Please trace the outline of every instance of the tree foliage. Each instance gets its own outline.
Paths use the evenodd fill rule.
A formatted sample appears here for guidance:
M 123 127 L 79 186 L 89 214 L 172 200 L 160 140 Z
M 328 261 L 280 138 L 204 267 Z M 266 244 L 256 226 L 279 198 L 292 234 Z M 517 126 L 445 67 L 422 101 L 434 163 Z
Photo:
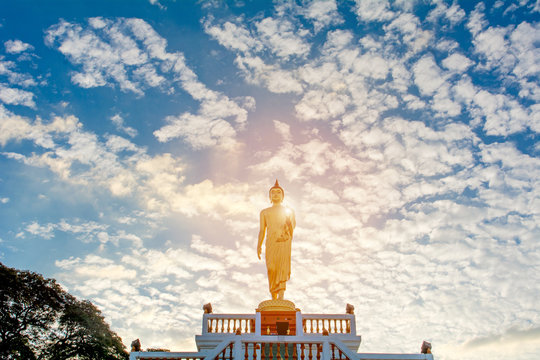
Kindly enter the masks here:
M 98 309 L 88 301 L 81 301 L 63 290 L 53 279 L 45 279 L 41 275 L 27 271 L 21 271 L 7 267 L 0 262 L 0 359 L 27 359 L 31 360 L 64 359 L 107 359 L 127 359 L 128 355 L 120 338 L 111 330 Z

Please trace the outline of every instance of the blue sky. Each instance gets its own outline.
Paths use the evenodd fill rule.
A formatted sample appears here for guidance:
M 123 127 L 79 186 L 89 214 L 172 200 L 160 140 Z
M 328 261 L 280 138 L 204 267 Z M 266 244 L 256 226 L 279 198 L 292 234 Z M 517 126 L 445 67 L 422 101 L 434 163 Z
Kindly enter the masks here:
M 74 295 L 94 301 L 126 344 L 139 337 L 144 347 L 157 346 L 178 350 L 193 350 L 193 336 L 200 331 L 202 304 L 211 301 L 217 313 L 252 313 L 257 304 L 269 297 L 264 265 L 256 256 L 259 211 L 270 204 L 266 193 L 278 177 L 298 218 L 293 247 L 292 277 L 285 295 L 306 313 L 343 313 L 347 302 L 355 305 L 362 352 L 418 352 L 423 340 L 431 341 L 438 359 L 534 359 L 540 352 L 540 249 L 539 245 L 540 187 L 540 84 L 540 3 L 536 1 L 307 1 L 285 2 L 241 1 L 47 1 L 0 1 L 0 260 L 8 266 L 35 271 L 55 278 Z

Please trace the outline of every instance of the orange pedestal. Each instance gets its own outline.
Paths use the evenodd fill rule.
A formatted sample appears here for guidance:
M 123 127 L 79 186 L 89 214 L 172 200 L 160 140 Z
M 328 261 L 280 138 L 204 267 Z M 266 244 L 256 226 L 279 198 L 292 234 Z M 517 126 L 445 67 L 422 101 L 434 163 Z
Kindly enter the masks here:
M 261 311 L 261 335 L 278 335 L 278 329 L 283 329 L 288 323 L 288 330 L 282 330 L 280 335 L 296 335 L 296 311 Z

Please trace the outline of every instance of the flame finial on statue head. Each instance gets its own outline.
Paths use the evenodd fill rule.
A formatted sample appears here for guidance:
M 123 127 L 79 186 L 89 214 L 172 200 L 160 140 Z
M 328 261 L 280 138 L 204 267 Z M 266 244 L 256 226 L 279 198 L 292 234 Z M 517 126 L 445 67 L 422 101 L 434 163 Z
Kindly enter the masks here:
M 270 188 L 269 193 L 270 195 L 271 190 L 274 189 L 280 189 L 282 193 L 284 199 L 284 192 L 283 188 L 279 185 L 277 178 L 276 180 L 274 186 Z

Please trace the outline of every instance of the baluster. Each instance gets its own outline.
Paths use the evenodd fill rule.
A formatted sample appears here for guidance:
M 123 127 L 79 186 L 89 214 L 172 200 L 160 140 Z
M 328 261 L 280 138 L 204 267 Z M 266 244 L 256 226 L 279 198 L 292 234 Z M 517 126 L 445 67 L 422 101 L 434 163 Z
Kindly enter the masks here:
M 233 344 L 235 343 L 231 342 L 229 346 L 229 360 L 233 360 Z
M 340 332 L 338 331 L 338 327 L 337 323 L 338 325 L 338 320 L 336 319 L 334 319 L 334 332 L 332 333 L 336 333 Z
M 317 350 L 316 359 L 319 360 L 321 359 L 322 345 L 323 344 L 317 344 L 316 347 L 317 345 Z
M 303 326 L 303 330 L 304 334 L 307 333 L 306 319 L 302 319 Z
M 282 359 L 281 358 L 280 344 L 278 341 L 277 345 L 276 356 L 276 360 Z
M 289 343 L 285 343 L 284 345 L 285 349 L 285 360 L 289 360 L 289 353 L 288 351 L 289 347 Z
M 298 360 L 297 348 L 297 344 L 295 343 L 293 343 L 293 352 L 292 356 L 293 360 Z
M 208 323 L 207 326 L 208 324 L 207 328 L 208 333 L 212 333 L 212 319 L 208 319 L 207 322 Z
M 309 360 L 313 360 L 312 348 L 312 344 L 310 344 L 312 343 L 308 344 L 309 348 L 308 357 Z
M 266 348 L 266 343 L 261 343 L 261 360 L 266 360 L 265 356 Z
M 304 343 L 301 343 L 300 348 L 301 353 L 300 356 L 301 359 L 299 360 L 305 360 L 305 347 Z
M 350 320 L 346 320 L 347 332 L 347 333 L 351 333 L 351 331 Z
M 331 360 L 335 360 L 335 344 L 332 343 L 331 346 Z
M 246 342 L 245 345 L 245 347 L 244 360 L 248 360 L 248 351 L 249 343 Z
M 339 358 L 340 360 L 343 359 L 343 351 L 342 353 L 341 349 L 338 349 L 339 354 Z
M 269 343 L 268 346 L 269 344 L 269 358 L 268 358 L 269 360 L 273 360 L 273 343 Z
M 221 332 L 222 334 L 225 330 L 224 329 L 224 319 L 220 319 L 221 321 Z

